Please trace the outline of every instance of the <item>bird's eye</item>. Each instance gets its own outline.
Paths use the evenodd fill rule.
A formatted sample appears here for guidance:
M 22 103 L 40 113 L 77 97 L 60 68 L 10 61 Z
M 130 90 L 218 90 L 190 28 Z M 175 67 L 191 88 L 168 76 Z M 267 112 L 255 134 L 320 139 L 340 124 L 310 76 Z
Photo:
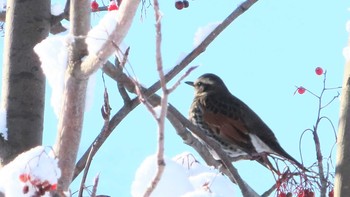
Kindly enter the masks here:
M 197 86 L 201 86 L 202 84 L 203 83 L 199 82 L 198 81 Z

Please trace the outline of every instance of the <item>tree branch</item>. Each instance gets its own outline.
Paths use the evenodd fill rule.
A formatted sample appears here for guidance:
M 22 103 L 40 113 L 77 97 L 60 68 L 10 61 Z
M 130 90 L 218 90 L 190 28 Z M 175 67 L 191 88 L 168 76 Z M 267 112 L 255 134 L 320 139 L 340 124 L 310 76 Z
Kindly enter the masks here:
M 344 49 L 344 53 L 346 61 L 344 68 L 344 72 L 342 90 L 341 96 L 340 111 L 339 119 L 338 134 L 336 166 L 335 183 L 334 192 L 337 197 L 341 196 L 345 196 L 349 195 L 350 191 L 350 140 L 349 142 L 350 136 L 350 82 L 349 84 L 350 78 L 350 36 L 349 34 L 348 45 Z
M 63 96 L 61 113 L 59 119 L 57 137 L 54 150 L 59 159 L 58 163 L 61 170 L 62 174 L 58 182 L 58 187 L 57 189 L 58 193 L 68 190 L 69 186 L 71 182 L 80 141 L 84 112 L 87 82 L 88 76 L 78 78 L 79 75 L 81 58 L 85 56 L 87 52 L 85 41 L 80 37 L 87 35 L 90 28 L 90 11 L 89 13 L 90 4 L 90 0 L 85 0 L 83 1 L 71 1 L 70 11 L 71 21 L 71 33 L 75 39 L 73 43 L 71 43 L 69 53 L 69 61 L 66 72 L 65 87 Z

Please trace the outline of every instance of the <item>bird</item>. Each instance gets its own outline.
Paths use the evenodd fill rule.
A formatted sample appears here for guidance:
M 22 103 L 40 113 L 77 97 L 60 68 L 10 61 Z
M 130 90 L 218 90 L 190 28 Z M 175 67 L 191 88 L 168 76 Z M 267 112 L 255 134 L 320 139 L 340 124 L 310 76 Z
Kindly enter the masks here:
M 267 156 L 273 154 L 285 159 L 294 164 L 303 171 L 308 171 L 305 167 L 284 150 L 278 141 L 273 132 L 255 112 L 245 103 L 231 93 L 221 78 L 214 74 L 210 73 L 205 73 L 193 82 L 187 80 L 185 83 L 194 87 L 195 95 L 189 111 L 189 118 L 192 123 L 200 128 L 201 132 L 218 143 L 221 149 L 226 153 L 229 158 L 234 158 L 247 157 L 256 161 L 268 168 L 276 172 L 277 171 L 268 160 Z M 210 152 L 216 160 L 220 160 L 215 151 L 208 147 Z M 203 143 L 205 143 L 202 139 L 198 139 Z

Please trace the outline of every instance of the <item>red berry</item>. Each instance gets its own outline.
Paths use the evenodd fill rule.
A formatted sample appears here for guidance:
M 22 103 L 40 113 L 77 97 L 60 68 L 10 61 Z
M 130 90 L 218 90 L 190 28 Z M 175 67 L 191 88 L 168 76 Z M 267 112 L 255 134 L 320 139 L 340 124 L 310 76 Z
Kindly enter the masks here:
M 280 193 L 279 193 L 278 197 L 287 197 L 286 193 L 282 192 Z
M 318 75 L 322 75 L 323 73 L 323 69 L 321 67 L 317 67 L 315 70 L 316 74 Z
M 42 189 L 45 191 L 49 191 L 51 187 L 51 185 L 47 180 L 43 182 L 42 185 Z
M 25 174 L 20 174 L 19 178 L 21 182 L 27 182 L 29 178 L 28 175 L 28 174 L 23 173 Z
M 56 190 L 57 188 L 57 184 L 52 184 L 50 190 Z
M 184 2 L 182 1 L 176 1 L 175 3 L 175 7 L 179 10 L 183 9 L 184 7 Z
M 183 1 L 184 8 L 190 7 L 189 6 L 189 2 L 186 0 Z
M 305 92 L 305 88 L 301 86 L 297 89 L 297 90 L 299 94 L 304 94 Z
M 23 194 L 27 194 L 29 190 L 29 186 L 27 185 L 25 185 L 22 189 Z
M 91 2 L 91 7 L 92 11 L 98 11 L 99 5 L 95 0 Z
M 115 1 L 113 0 L 114 1 L 110 1 L 110 3 L 108 7 L 108 11 L 117 10 L 118 10 L 118 6 L 117 6 Z
M 334 197 L 334 190 L 333 189 L 329 192 L 328 196 L 330 197 Z

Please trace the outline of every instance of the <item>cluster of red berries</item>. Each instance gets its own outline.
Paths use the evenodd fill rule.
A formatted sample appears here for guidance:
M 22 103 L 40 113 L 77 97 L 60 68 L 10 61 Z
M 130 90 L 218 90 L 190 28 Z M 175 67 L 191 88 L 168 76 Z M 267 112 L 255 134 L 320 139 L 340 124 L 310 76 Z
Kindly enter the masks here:
M 316 75 L 322 75 L 324 72 L 322 68 L 321 67 L 317 67 L 315 70 Z M 297 92 L 300 94 L 304 94 L 306 90 L 304 87 L 301 86 L 297 88 Z
M 308 189 L 302 189 L 304 190 L 299 191 L 297 195 L 297 197 L 314 197 L 315 195 L 315 194 L 312 190 Z M 291 197 L 294 195 L 290 192 L 286 193 L 284 192 L 280 192 L 278 195 L 278 197 Z M 334 197 L 334 191 L 332 188 L 328 194 L 328 197 Z
M 315 197 L 315 193 L 311 190 L 309 189 L 305 189 L 300 191 L 299 192 L 297 196 L 298 197 Z
M 33 178 L 28 174 L 24 173 L 19 176 L 19 180 L 24 183 L 25 183 L 24 187 L 22 189 L 23 194 L 27 194 L 29 191 L 29 185 L 31 185 L 35 187 L 36 189 L 35 196 L 41 196 L 45 195 L 46 192 L 56 190 L 57 188 L 57 184 L 51 184 L 46 180 L 42 182 L 42 181 L 38 179 Z
M 286 193 L 284 192 L 280 192 L 278 195 L 278 197 L 292 197 L 292 193 L 290 192 Z
M 189 7 L 189 2 L 186 0 L 181 1 L 177 0 L 176 0 L 175 5 L 175 6 L 178 10 L 182 10 L 181 9 Z
M 334 197 L 334 189 L 331 189 L 329 193 L 328 192 L 328 197 Z
M 118 1 L 118 4 L 117 6 L 117 4 L 115 0 L 111 0 L 109 4 L 107 10 L 108 8 L 108 11 L 118 10 L 119 8 L 118 6 L 119 4 L 120 6 L 121 0 Z M 95 1 L 97 0 L 93 0 L 91 3 L 91 10 L 94 12 L 99 11 L 99 4 Z

